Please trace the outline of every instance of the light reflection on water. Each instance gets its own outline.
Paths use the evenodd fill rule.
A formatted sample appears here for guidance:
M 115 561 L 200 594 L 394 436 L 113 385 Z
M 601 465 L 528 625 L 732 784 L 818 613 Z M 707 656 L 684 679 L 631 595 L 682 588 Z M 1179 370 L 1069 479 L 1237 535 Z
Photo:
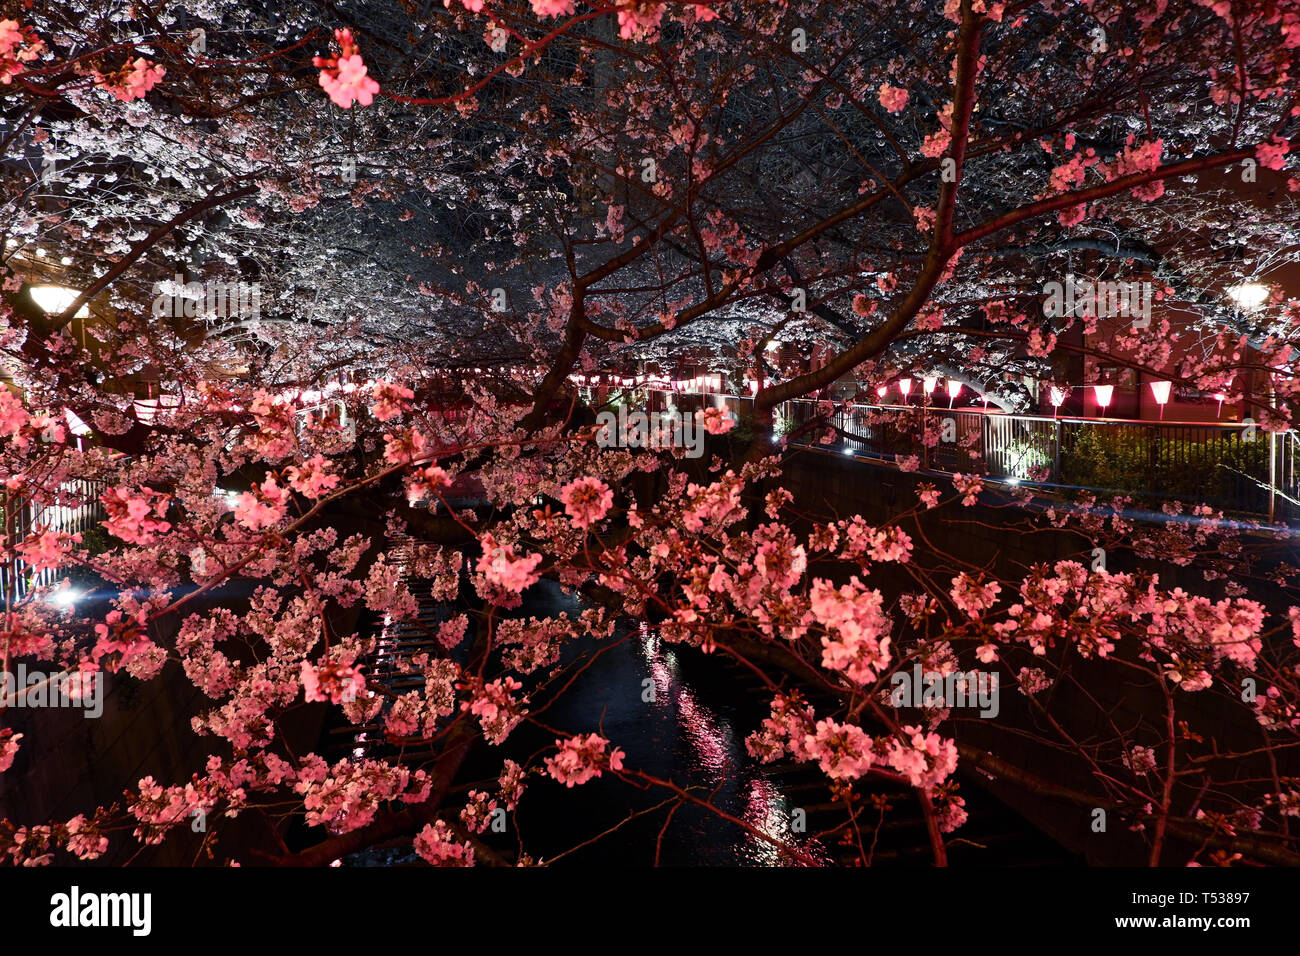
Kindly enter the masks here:
M 643 622 L 635 639 L 654 685 L 654 699 L 647 704 L 658 712 L 664 722 L 674 726 L 688 747 L 678 756 L 676 770 L 688 772 L 692 783 L 719 788 L 713 802 L 768 836 L 784 842 L 801 843 L 813 858 L 826 859 L 822 846 L 804 841 L 791 831 L 791 806 L 784 793 L 769 779 L 757 773 L 757 767 L 744 749 L 743 735 L 738 734 L 732 720 L 703 703 L 698 692 L 684 679 L 675 649 L 662 641 Z M 742 842 L 732 848 L 738 863 L 772 866 L 784 863 L 775 845 L 745 831 L 739 835 Z

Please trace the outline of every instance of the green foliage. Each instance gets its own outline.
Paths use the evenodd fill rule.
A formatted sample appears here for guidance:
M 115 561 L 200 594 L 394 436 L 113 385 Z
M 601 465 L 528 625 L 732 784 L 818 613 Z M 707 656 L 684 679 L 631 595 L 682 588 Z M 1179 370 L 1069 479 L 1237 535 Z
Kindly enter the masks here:
M 1235 432 L 1197 434 L 1193 436 L 1154 426 L 1149 428 L 1085 427 L 1066 439 L 1062 457 L 1062 473 L 1059 479 L 1063 484 L 1118 491 L 1164 499 L 1175 498 L 1188 503 L 1206 502 L 1227 507 L 1249 507 L 1267 493 L 1258 486 L 1268 480 L 1269 441 L 1266 435 L 1259 434 L 1255 441 L 1245 441 Z

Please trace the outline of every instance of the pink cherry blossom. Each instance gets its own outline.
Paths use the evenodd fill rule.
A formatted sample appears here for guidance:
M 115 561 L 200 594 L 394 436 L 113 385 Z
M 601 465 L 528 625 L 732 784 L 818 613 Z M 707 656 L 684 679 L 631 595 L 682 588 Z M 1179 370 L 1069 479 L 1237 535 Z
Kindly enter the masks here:
M 456 839 L 453 833 L 443 821 L 440 820 L 433 824 L 428 824 L 415 836 L 414 845 L 416 853 L 427 862 L 434 866 L 468 867 L 474 865 L 475 857 L 473 848 L 466 843 Z
M 538 16 L 557 17 L 574 13 L 574 7 L 573 0 L 529 0 L 533 10 Z
M 1256 152 L 1256 156 L 1260 165 L 1270 169 L 1279 170 L 1283 169 L 1285 164 L 1285 156 L 1289 153 L 1290 145 L 1288 141 L 1282 137 L 1275 135 L 1271 142 L 1258 145 Z
M 354 101 L 363 106 L 371 105 L 374 95 L 379 92 L 379 84 L 367 75 L 367 70 L 350 30 L 337 28 L 334 35 L 341 49 L 339 56 L 313 57 L 313 64 L 321 68 L 319 83 L 335 104 L 342 108 L 350 108 Z
M 302 661 L 299 677 L 303 685 L 306 700 L 338 704 L 359 696 L 365 689 L 365 679 L 359 667 L 335 662 L 326 662 L 316 666 L 307 661 Z
M 170 522 L 160 520 L 167 512 L 169 496 L 143 488 L 134 491 L 124 487 L 110 489 L 103 494 L 102 501 L 108 516 L 104 524 L 106 530 L 127 542 L 142 545 L 152 544 L 158 535 L 170 531 Z
M 711 407 L 695 412 L 696 421 L 710 434 L 719 435 L 729 432 L 736 424 L 734 414 L 728 409 Z
M 106 74 L 95 72 L 95 84 L 113 95 L 116 99 L 126 102 L 143 98 L 166 73 L 164 68 L 141 57 L 134 60 L 128 60 L 125 65 L 114 73 Z
M 19 741 L 25 736 L 20 733 L 14 733 L 7 729 L 0 729 L 0 773 L 7 771 L 12 765 L 19 748 Z
M 823 771 L 834 780 L 854 780 L 866 773 L 875 761 L 872 738 L 855 724 L 837 722 L 828 718 L 816 722 L 815 732 L 806 735 L 804 745 L 809 758 L 816 760 Z
M 375 418 L 382 422 L 387 422 L 404 413 L 409 407 L 409 401 L 414 398 L 414 392 L 410 389 L 403 386 L 387 382 L 378 382 L 373 389 L 374 404 L 370 410 Z
M 556 780 L 570 788 L 600 776 L 604 769 L 617 771 L 623 768 L 624 752 L 617 748 L 608 749 L 610 741 L 593 733 L 585 736 L 577 736 L 564 740 L 555 741 L 560 753 L 545 759 L 546 771 Z
M 539 553 L 517 557 L 512 546 L 500 545 L 490 533 L 486 533 L 479 538 L 484 553 L 476 568 L 492 584 L 512 592 L 522 592 L 541 578 L 535 570 L 543 558 Z
M 908 90 L 893 87 L 886 83 L 882 83 L 879 89 L 879 101 L 884 108 L 892 113 L 901 112 L 906 106 L 909 95 Z
M 330 473 L 330 464 L 323 455 L 318 454 L 303 462 L 300 466 L 290 466 L 286 472 L 289 486 L 295 491 L 311 498 L 318 498 L 336 488 L 339 483 L 339 476 Z
M 559 497 L 565 507 L 565 511 L 572 519 L 575 526 L 582 529 L 588 529 L 605 517 L 613 503 L 613 493 L 601 479 L 592 477 L 574 479 L 561 489 Z

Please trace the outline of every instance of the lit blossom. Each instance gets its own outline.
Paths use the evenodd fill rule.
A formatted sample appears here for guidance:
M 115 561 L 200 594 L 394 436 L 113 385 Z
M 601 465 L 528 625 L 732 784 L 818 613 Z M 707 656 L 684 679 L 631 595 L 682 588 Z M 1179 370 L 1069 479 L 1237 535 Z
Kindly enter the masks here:
M 105 530 L 129 543 L 144 545 L 152 544 L 158 535 L 170 531 L 170 523 L 161 519 L 167 512 L 170 499 L 165 495 L 145 488 L 133 489 L 121 487 L 108 489 L 101 498 L 107 514 L 104 524 Z
M 339 476 L 330 473 L 330 465 L 323 455 L 318 454 L 303 462 L 300 466 L 290 466 L 286 472 L 289 486 L 295 491 L 308 497 L 318 498 L 337 487 L 339 483 Z
M 905 89 L 897 88 L 883 82 L 879 89 L 879 101 L 884 108 L 892 113 L 898 113 L 905 107 L 910 93 Z
M 605 517 L 613 503 L 613 493 L 602 479 L 591 477 L 582 477 L 569 482 L 560 490 L 559 497 L 575 526 L 581 529 L 587 529 Z
M 360 667 L 333 661 L 327 661 L 317 666 L 308 661 L 302 661 L 299 676 L 304 688 L 305 699 L 310 702 L 328 702 L 336 704 L 356 698 L 365 690 L 366 683 Z
M 313 64 L 321 69 L 319 76 L 319 84 L 329 95 L 331 100 L 341 108 L 349 108 L 356 102 L 363 106 L 372 105 L 374 94 L 379 93 L 379 84 L 366 74 L 368 70 L 361 57 L 350 30 L 337 28 L 334 33 L 341 50 L 339 56 L 313 57 Z
M 237 497 L 234 509 L 236 520 L 250 530 L 257 531 L 276 525 L 286 516 L 289 501 L 287 491 L 278 485 L 273 477 L 269 477 L 251 492 L 244 492 Z
M 468 843 L 457 840 L 450 828 L 440 820 L 433 824 L 428 824 L 415 836 L 414 845 L 416 853 L 429 864 L 436 866 L 451 866 L 468 867 L 474 865 L 475 857 L 474 850 Z
M 110 74 L 94 73 L 96 86 L 112 94 L 116 99 L 126 102 L 143 98 L 166 73 L 166 69 L 143 58 L 128 61 L 118 70 Z
M 531 7 L 536 15 L 543 16 L 557 17 L 574 13 L 574 5 L 573 0 L 530 0 Z
M 665 10 L 665 4 L 644 0 L 621 0 L 617 15 L 620 31 L 620 37 L 624 39 L 649 40 L 657 30 Z
M 890 661 L 889 619 L 882 611 L 882 595 L 877 589 L 868 590 L 855 575 L 849 582 L 838 589 L 824 579 L 814 579 L 810 598 L 812 618 L 832 633 L 821 638 L 823 666 L 843 672 L 857 684 L 873 683 Z
M 374 406 L 370 409 L 375 418 L 382 422 L 386 422 L 404 413 L 409 407 L 409 401 L 414 398 L 414 393 L 411 389 L 392 383 L 382 381 L 375 384 L 373 391 Z
M 477 564 L 477 569 L 489 583 L 512 592 L 522 592 L 540 579 L 540 574 L 535 571 L 542 560 L 540 553 L 517 556 L 511 546 L 499 544 L 489 532 L 479 538 L 484 554 Z
M 815 732 L 806 735 L 804 745 L 810 758 L 817 760 L 820 767 L 830 778 L 837 780 L 854 780 L 866 773 L 875 761 L 872 738 L 856 725 L 839 723 L 829 719 L 817 720 Z
M 695 412 L 695 419 L 709 434 L 720 435 L 729 432 L 735 425 L 735 419 L 733 413 L 728 409 L 710 407 Z
M 954 473 L 952 477 L 952 484 L 962 496 L 961 502 L 963 506 L 972 506 L 977 503 L 979 494 L 983 491 L 983 481 L 979 476 L 964 475 L 960 473 Z
M 0 774 L 8 770 L 11 766 L 19 748 L 19 741 L 23 738 L 23 734 L 4 729 L 0 731 Z
M 1285 156 L 1289 153 L 1290 147 L 1289 142 L 1283 137 L 1275 135 L 1269 143 L 1260 144 L 1256 150 L 1256 156 L 1260 165 L 1270 169 L 1279 170 L 1283 169 L 1285 164 Z
M 596 733 L 555 741 L 560 752 L 545 760 L 546 771 L 555 779 L 570 788 L 600 776 L 603 769 L 622 770 L 624 754 L 619 748 L 608 749 L 610 742 Z

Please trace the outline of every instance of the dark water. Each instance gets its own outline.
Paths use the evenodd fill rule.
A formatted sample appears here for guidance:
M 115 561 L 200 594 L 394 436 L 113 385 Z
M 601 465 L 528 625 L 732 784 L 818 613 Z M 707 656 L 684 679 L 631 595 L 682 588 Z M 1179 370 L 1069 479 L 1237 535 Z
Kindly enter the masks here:
M 643 626 L 600 642 L 586 637 L 567 648 L 563 664 L 600 652 L 558 701 L 537 715 L 540 721 L 566 734 L 599 732 L 625 752 L 624 770 L 638 770 L 672 782 L 769 836 L 798 845 L 817 859 L 826 857 L 820 845 L 791 832 L 791 801 L 745 750 L 744 740 L 768 713 L 761 696 L 744 693 L 735 670 L 696 649 L 665 643 Z M 521 835 L 525 849 L 537 860 L 588 864 L 653 865 L 657 852 L 660 865 L 788 865 L 772 844 L 702 806 L 682 802 L 668 819 L 671 805 L 649 810 L 673 795 L 662 787 L 629 784 L 609 774 L 570 789 L 547 777 L 532 776 L 517 813 L 518 832 L 488 836 L 488 842 L 516 849 Z M 492 774 L 504 755 L 522 762 L 554 744 L 555 735 L 523 723 L 500 749 L 488 747 L 466 769 L 466 777 Z M 581 605 L 545 582 L 532 590 L 524 614 L 580 613 Z M 599 835 L 599 840 L 571 853 L 565 852 Z
M 632 625 L 608 639 L 581 638 L 568 646 L 548 685 L 524 678 L 531 714 L 500 747 L 483 744 L 471 752 L 457 778 L 458 791 L 445 802 L 443 819 L 456 820 L 470 788 L 494 794 L 505 757 L 532 768 L 526 791 L 505 833 L 483 833 L 479 839 L 509 862 L 526 853 L 533 861 L 562 866 L 769 866 L 795 863 L 930 866 L 934 861 L 923 814 L 911 789 L 885 783 L 868 789 L 886 808 L 864 807 L 854 833 L 813 838 L 792 823 L 792 811 L 806 811 L 806 829 L 815 834 L 846 827 L 846 806 L 832 796 L 815 766 L 760 765 L 746 754 L 744 741 L 769 713 L 770 695 L 751 672 L 718 654 L 661 641 L 649 627 Z M 948 844 L 949 861 L 955 864 L 1041 866 L 1073 865 L 1081 861 L 959 773 L 970 819 Z M 664 786 L 621 779 L 612 773 L 568 789 L 541 770 L 543 759 L 555 752 L 556 738 L 596 732 L 624 751 L 624 772 L 639 771 L 682 788 L 713 807 L 682 801 Z M 579 616 L 583 603 L 545 580 L 528 591 L 526 603 L 511 616 Z M 346 866 L 422 865 L 407 839 L 339 861 Z M 391 745 L 357 732 L 333 737 L 332 760 L 346 753 L 396 755 Z M 395 654 L 404 640 L 414 649 L 446 610 L 429 599 L 422 601 L 420 622 L 401 626 L 409 637 L 388 640 Z M 807 860 L 791 860 L 763 834 L 798 849 Z M 305 846 L 318 840 L 319 832 L 296 835 Z M 415 584 L 416 595 L 428 595 L 428 588 Z M 456 649 L 462 664 L 466 647 Z M 553 702 L 554 690 L 567 687 Z

